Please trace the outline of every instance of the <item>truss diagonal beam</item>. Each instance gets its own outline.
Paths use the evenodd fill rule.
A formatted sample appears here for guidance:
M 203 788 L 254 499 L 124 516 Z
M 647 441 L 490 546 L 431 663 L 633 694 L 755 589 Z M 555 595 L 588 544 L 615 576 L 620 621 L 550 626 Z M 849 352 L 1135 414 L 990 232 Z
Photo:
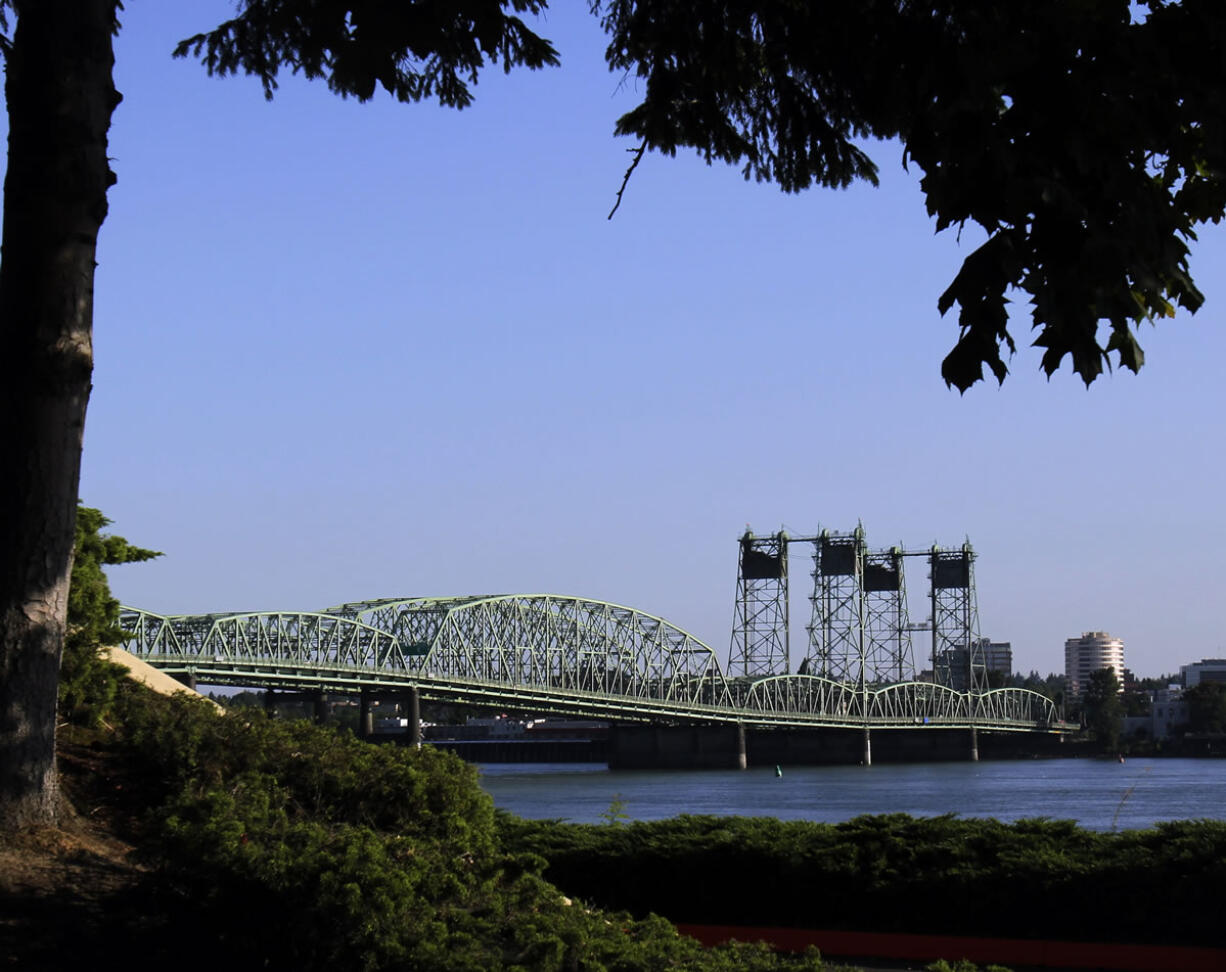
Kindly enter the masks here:
M 627 721 L 737 723 L 783 726 L 872 726 L 899 728 L 922 725 L 997 727 L 1016 731 L 1061 728 L 1054 707 L 1041 696 L 1019 689 L 975 695 L 928 683 L 911 683 L 878 689 L 813 676 L 778 674 L 756 679 L 726 680 L 713 651 L 697 638 L 660 617 L 608 602 L 545 593 L 473 597 L 387 599 L 343 605 L 325 612 L 281 612 L 166 617 L 130 608 L 122 609 L 121 625 L 129 634 L 128 649 L 158 667 L 175 674 L 191 674 L 204 683 L 337 691 L 415 686 L 430 697 Z

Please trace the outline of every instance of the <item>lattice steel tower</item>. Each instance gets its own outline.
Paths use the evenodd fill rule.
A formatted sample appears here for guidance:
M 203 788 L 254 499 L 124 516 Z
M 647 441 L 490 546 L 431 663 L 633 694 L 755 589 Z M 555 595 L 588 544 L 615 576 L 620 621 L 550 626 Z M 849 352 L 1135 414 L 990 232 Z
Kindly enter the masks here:
M 865 658 L 865 680 L 871 684 L 902 682 L 914 678 L 914 667 L 903 565 L 905 552 L 898 546 L 866 555 L 864 566 L 862 586 L 865 605 L 864 609 L 866 653 Z
M 756 537 L 747 529 L 739 541 L 740 549 L 736 601 L 729 659 L 729 674 L 734 677 L 741 676 L 760 677 L 787 673 L 789 669 L 787 535 L 782 531 L 766 537 Z
M 809 637 L 809 651 L 800 671 L 838 681 L 863 685 L 897 682 L 913 678 L 914 668 L 906 603 L 903 564 L 904 553 L 899 547 L 869 553 L 861 525 L 852 534 L 840 535 L 824 531 L 814 539 L 814 586 Z
M 864 531 L 859 525 L 851 535 L 834 534 L 824 530 L 814 540 L 814 591 L 811 600 L 811 619 L 809 627 L 809 651 L 800 673 L 821 676 L 835 681 L 861 683 L 864 667 L 864 600 L 862 594 L 862 579 L 865 557 Z
M 959 550 L 945 550 L 934 545 L 929 552 L 930 576 L 930 593 L 932 609 L 932 664 L 935 681 L 960 691 L 983 692 L 988 689 L 986 666 L 978 626 L 977 606 L 973 573 L 974 553 L 968 540 Z

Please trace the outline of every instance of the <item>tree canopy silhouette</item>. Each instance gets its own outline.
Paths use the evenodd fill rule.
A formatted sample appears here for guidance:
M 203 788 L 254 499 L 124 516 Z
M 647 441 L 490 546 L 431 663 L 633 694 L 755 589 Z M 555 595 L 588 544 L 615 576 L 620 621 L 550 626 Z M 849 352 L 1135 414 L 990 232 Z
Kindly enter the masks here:
M 1121 685 L 1112 668 L 1104 668 L 1091 672 L 1084 693 L 1084 702 L 1087 727 L 1093 732 L 1095 740 L 1106 753 L 1118 751 L 1124 716 L 1124 707 L 1121 695 Z

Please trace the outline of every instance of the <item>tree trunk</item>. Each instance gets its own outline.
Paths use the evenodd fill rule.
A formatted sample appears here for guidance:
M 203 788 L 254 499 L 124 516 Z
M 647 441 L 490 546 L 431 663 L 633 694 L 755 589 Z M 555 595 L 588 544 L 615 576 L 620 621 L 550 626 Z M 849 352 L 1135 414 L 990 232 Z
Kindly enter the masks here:
M 7 61 L 5 91 L 10 126 L 0 266 L 0 480 L 0 830 L 54 822 L 58 803 L 54 758 L 57 682 L 64 634 L 84 422 L 91 381 L 93 284 L 97 235 L 107 211 L 106 192 L 113 179 L 106 156 L 110 116 L 119 99 L 112 77 L 117 0 L 33 0 L 12 5 L 19 13 Z

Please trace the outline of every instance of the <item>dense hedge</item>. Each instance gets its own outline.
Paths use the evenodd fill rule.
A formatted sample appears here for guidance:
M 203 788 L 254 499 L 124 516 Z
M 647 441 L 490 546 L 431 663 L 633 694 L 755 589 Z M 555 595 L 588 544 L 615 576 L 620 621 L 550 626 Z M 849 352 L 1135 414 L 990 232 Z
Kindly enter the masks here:
M 1031 820 L 1015 824 L 951 818 L 864 817 L 838 825 L 742 818 L 685 817 L 626 826 L 592 826 L 526 821 L 495 812 L 473 769 L 445 752 L 368 745 L 343 732 L 262 717 L 219 716 L 209 707 L 128 689 L 122 707 L 123 757 L 144 783 L 148 859 L 163 883 L 162 904 L 209 934 L 212 960 L 238 968 L 405 970 L 761 970 L 822 968 L 816 954 L 787 959 L 755 945 L 705 950 L 651 913 L 686 922 L 1215 945 L 1226 944 L 1217 905 L 1226 882 L 1226 824 L 1198 820 L 1119 834 L 1095 834 L 1063 821 Z
M 626 826 L 597 826 L 501 819 L 505 847 L 543 856 L 550 862 L 544 876 L 565 891 L 604 906 L 644 914 L 652 911 L 678 922 L 1225 946 L 1226 928 L 1220 921 L 1221 894 L 1226 886 L 1226 822 L 1190 821 L 1113 834 L 1087 831 L 1070 822 L 1039 819 L 1007 824 L 987 819 L 916 818 L 900 815 L 865 816 L 837 825 L 764 819 L 687 816 Z
M 345 733 L 302 723 L 217 715 L 210 707 L 180 699 L 163 700 L 129 689 L 124 703 L 122 753 L 146 788 L 149 808 L 147 856 L 163 883 L 162 907 L 183 915 L 210 940 L 210 961 L 221 967 L 296 970 L 553 970 L 635 972 L 665 968 L 715 972 L 822 969 L 819 956 L 777 957 L 762 945 L 705 950 L 660 918 L 637 919 L 572 903 L 539 875 L 546 861 L 530 853 L 504 851 L 490 798 L 480 790 L 474 770 L 446 752 L 368 745 Z

